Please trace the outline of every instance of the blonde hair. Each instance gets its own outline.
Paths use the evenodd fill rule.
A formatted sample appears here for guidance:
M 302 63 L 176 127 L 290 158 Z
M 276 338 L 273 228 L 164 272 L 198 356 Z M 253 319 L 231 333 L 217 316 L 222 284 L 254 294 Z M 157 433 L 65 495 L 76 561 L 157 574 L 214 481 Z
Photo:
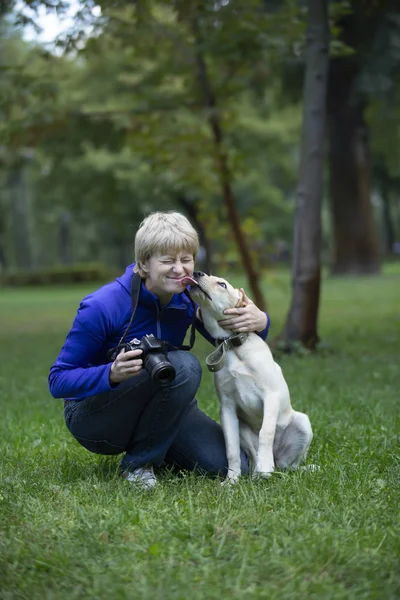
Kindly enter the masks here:
M 189 221 L 185 216 L 178 212 L 170 211 L 166 212 L 154 212 L 147 216 L 141 223 L 136 233 L 134 246 L 136 267 L 135 269 L 141 277 L 145 277 L 145 273 L 143 269 L 144 263 L 156 254 L 164 254 L 172 250 L 177 251 L 183 251 L 193 255 L 195 259 L 199 250 L 199 243 L 198 234 Z

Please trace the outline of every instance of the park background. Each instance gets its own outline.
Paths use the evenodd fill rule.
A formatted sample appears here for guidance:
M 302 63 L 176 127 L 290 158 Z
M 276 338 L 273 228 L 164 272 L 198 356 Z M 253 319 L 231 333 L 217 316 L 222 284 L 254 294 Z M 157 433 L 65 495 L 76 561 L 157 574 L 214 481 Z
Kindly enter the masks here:
M 59 2 L 55 0 L 5 1 L 0 5 L 0 472 L 0 598 L 220 598 L 397 598 L 400 592 L 398 503 L 400 426 L 398 412 L 400 183 L 400 8 L 390 1 L 162 1 Z M 177 478 L 165 472 L 154 495 L 134 493 L 118 476 L 117 461 L 88 454 L 74 442 L 63 424 L 61 402 L 49 397 L 46 375 L 64 340 L 82 296 L 121 273 L 133 259 L 132 241 L 139 222 L 152 210 L 171 210 L 185 212 L 200 234 L 202 249 L 198 267 L 230 278 L 271 314 L 269 341 L 289 383 L 294 407 L 309 413 L 315 434 L 309 460 L 321 466 L 319 473 L 278 474 L 268 481 L 244 481 L 233 490 L 221 489 L 220 482 L 187 475 Z M 70 14 L 58 40 L 45 43 L 36 32 L 37 13 Z M 198 403 L 217 420 L 218 407 L 210 373 L 204 372 Z M 194 351 L 203 363 L 211 347 L 199 338 Z

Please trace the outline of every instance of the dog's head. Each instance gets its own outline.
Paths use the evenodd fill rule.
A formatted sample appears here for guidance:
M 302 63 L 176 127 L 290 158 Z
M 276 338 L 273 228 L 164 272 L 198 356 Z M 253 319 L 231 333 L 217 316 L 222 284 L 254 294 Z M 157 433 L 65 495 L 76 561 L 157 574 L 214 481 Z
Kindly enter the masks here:
M 206 328 L 213 337 L 221 337 L 221 334 L 227 335 L 227 330 L 225 330 L 218 325 L 218 321 L 228 318 L 224 313 L 225 309 L 246 306 L 242 291 L 234 288 L 227 280 L 220 277 L 210 276 L 202 272 L 195 272 L 193 275 L 194 284 L 190 286 L 190 295 L 200 308 L 203 321 Z

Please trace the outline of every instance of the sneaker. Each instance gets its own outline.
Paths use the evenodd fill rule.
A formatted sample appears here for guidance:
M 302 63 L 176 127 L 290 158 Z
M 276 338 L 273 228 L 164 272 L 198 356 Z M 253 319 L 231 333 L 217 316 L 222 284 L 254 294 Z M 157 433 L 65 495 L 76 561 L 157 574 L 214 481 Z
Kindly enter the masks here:
M 144 488 L 149 489 L 156 487 L 157 481 L 152 466 L 148 467 L 142 467 L 138 468 L 131 472 L 125 472 L 123 475 L 127 481 L 140 485 Z

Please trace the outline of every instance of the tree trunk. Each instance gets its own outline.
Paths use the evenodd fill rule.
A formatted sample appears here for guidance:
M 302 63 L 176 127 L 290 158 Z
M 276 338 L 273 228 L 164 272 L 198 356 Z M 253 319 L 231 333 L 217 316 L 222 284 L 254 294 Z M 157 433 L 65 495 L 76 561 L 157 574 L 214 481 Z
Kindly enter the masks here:
M 196 60 L 199 83 L 203 93 L 208 115 L 208 120 L 214 140 L 216 156 L 224 201 L 233 232 L 238 246 L 244 269 L 247 275 L 254 302 L 261 310 L 265 310 L 266 306 L 265 299 L 260 287 L 260 276 L 255 267 L 240 221 L 232 189 L 232 175 L 229 168 L 227 155 L 224 149 L 222 129 L 215 96 L 211 85 L 205 60 L 202 50 L 202 41 L 198 22 L 196 16 L 192 17 L 192 29 L 196 47 Z
M 329 158 L 330 178 L 330 190 L 332 225 L 332 274 L 338 275 L 355 274 L 371 274 L 378 273 L 380 269 L 379 247 L 371 203 L 370 168 L 367 127 L 364 121 L 364 104 L 354 99 L 354 85 L 358 70 L 356 63 L 350 58 L 332 59 L 330 71 L 328 101 Z
M 30 225 L 30 199 L 27 180 L 26 166 L 23 159 L 15 160 L 14 164 L 9 167 L 8 186 L 10 196 L 11 216 L 11 224 L 13 248 L 14 263 L 17 268 L 30 270 L 34 265 L 34 261 L 32 249 L 32 243 Z
M 385 252 L 388 257 L 392 256 L 394 253 L 395 235 L 393 222 L 391 214 L 390 195 L 387 190 L 382 190 L 381 195 L 383 206 L 383 220 L 384 236 Z
M 303 116 L 301 158 L 294 224 L 294 253 L 292 271 L 292 299 L 284 330 L 280 337 L 284 342 L 285 350 L 290 350 L 294 343 L 299 342 L 307 348 L 314 349 L 318 341 L 317 325 L 320 291 L 321 212 L 323 189 L 323 167 L 326 94 L 329 59 L 329 29 L 327 11 L 327 0 L 308 0 L 308 21 L 306 37 L 306 63 L 303 94 Z
M 62 265 L 68 265 L 72 263 L 71 248 L 71 215 L 69 211 L 64 209 L 60 212 L 59 219 L 59 258 Z
M 380 188 L 380 192 L 382 203 L 382 223 L 383 227 L 384 249 L 386 256 L 390 257 L 394 254 L 395 234 L 395 229 L 391 209 L 391 193 L 393 185 L 389 176 L 383 169 L 378 180 L 378 184 Z
M 7 269 L 8 264 L 7 264 L 6 241 L 6 217 L 4 207 L 1 198 L 0 201 L 0 273 Z

